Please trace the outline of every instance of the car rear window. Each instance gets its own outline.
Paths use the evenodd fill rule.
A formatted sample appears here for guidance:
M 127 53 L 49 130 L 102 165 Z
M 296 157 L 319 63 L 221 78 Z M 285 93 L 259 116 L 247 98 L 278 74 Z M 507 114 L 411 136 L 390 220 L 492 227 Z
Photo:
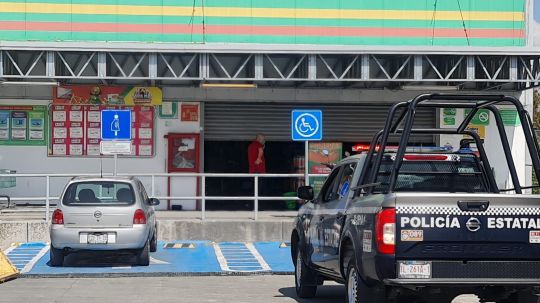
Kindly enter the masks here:
M 450 155 L 432 155 L 434 158 L 447 156 L 449 160 L 429 160 L 431 156 L 418 154 L 419 155 L 409 155 L 410 160 L 404 160 L 398 175 L 397 182 L 394 191 L 437 192 L 465 192 L 469 193 L 480 192 L 488 192 L 484 175 L 480 168 L 478 161 L 475 155 L 470 154 Z M 388 186 L 392 167 L 394 160 L 393 154 L 384 155 L 376 182 L 382 183 L 374 189 L 377 192 L 382 192 L 386 190 Z
M 67 189 L 62 202 L 64 205 L 77 206 L 91 205 L 110 206 L 131 205 L 135 203 L 135 195 L 132 187 L 130 183 L 122 182 L 98 181 L 91 181 L 87 182 L 79 182 L 71 184 Z

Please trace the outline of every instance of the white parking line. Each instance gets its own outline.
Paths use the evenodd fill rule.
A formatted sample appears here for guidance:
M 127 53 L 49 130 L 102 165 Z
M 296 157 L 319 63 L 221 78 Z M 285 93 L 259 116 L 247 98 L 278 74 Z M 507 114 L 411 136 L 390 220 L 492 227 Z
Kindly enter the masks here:
M 16 246 L 10 246 L 10 247 L 5 250 L 4 249 L 4 254 L 7 255 L 16 248 L 18 247 Z
M 246 246 L 257 260 L 263 269 L 263 270 L 268 271 L 272 270 L 271 269 L 270 267 L 256 249 L 253 243 L 245 243 Z
M 214 243 L 213 245 L 214 249 L 218 262 L 220 266 L 223 271 L 230 271 L 229 266 L 228 268 L 227 262 L 221 250 L 221 249 L 217 243 Z
M 29 262 L 28 262 L 20 272 L 22 273 L 26 273 L 30 271 L 37 262 L 38 261 L 49 251 L 49 245 L 48 245 L 44 247 L 43 247 L 35 257 Z
M 225 245 L 221 246 L 217 243 L 213 245 L 218 262 L 223 271 L 244 272 L 249 272 L 270 271 L 271 269 L 252 243 L 241 243 L 233 245 Z

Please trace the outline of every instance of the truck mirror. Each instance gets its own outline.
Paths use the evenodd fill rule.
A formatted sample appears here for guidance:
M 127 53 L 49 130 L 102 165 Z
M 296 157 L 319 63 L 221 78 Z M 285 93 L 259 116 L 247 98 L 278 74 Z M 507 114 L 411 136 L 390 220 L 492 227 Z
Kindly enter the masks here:
M 314 196 L 314 192 L 312 187 L 310 186 L 301 186 L 300 188 L 299 186 L 297 193 L 297 197 L 304 200 L 313 200 Z

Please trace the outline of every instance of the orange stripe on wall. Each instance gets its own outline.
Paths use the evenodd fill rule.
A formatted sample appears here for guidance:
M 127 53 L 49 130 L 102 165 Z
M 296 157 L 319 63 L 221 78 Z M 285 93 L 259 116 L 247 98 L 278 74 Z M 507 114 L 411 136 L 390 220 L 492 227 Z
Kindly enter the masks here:
M 341 36 L 374 37 L 432 37 L 462 38 L 466 36 L 463 29 L 439 28 L 435 29 L 429 28 L 373 28 L 351 27 L 319 27 L 299 26 L 295 27 L 287 26 L 247 26 L 225 25 L 208 25 L 204 28 L 200 25 L 176 24 L 136 24 L 92 23 L 42 22 L 20 22 L 0 21 L 0 30 L 54 31 L 73 32 L 147 33 L 162 34 L 202 34 L 203 30 L 207 34 L 240 35 L 311 36 Z M 524 31 L 517 29 L 467 29 L 468 38 L 524 38 Z

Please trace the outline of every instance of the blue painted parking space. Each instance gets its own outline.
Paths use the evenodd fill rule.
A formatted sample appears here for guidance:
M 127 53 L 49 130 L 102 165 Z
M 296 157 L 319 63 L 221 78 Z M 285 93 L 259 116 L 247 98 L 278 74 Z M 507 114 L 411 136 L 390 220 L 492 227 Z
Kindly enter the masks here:
M 290 246 L 286 246 L 282 247 L 281 243 L 271 242 L 257 242 L 253 244 L 257 250 L 263 257 L 266 261 L 268 265 L 274 273 L 289 273 L 294 272 L 294 266 L 292 262 Z
M 264 259 L 255 249 L 253 243 L 229 242 L 220 243 L 215 246 L 215 251 L 217 258 L 222 270 L 226 272 L 267 272 L 272 271 Z
M 10 249 L 6 250 L 6 255 L 13 265 L 23 274 L 29 271 L 39 259 L 41 259 L 48 251 L 48 246 L 44 243 L 37 242 L 35 243 L 24 243 L 16 246 L 12 246 Z
M 197 275 L 250 274 L 288 274 L 294 271 L 290 256 L 290 247 L 280 247 L 280 242 L 260 242 L 254 243 L 232 242 L 216 243 L 208 241 L 172 241 L 166 242 L 160 241 L 157 252 L 151 254 L 150 266 L 137 266 L 134 255 L 130 253 L 108 252 L 80 252 L 67 255 L 63 267 L 53 267 L 49 265 L 49 246 L 44 243 L 26 243 L 6 250 L 6 255 L 10 260 L 21 272 L 23 276 L 56 276 L 60 277 L 91 276 L 138 276 Z

